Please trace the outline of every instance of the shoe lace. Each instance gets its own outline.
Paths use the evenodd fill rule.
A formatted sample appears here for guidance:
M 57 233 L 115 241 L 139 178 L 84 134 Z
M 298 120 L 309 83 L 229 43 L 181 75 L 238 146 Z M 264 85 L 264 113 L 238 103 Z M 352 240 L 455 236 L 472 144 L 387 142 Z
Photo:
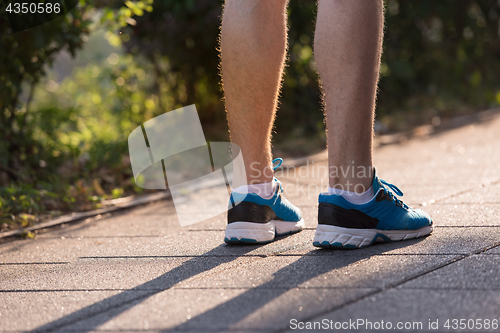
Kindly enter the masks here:
M 283 159 L 281 158 L 276 158 L 274 159 L 273 159 L 272 163 L 273 167 L 273 171 L 277 169 L 279 167 L 280 167 L 283 162 Z M 275 163 L 278 163 L 276 166 Z
M 273 171 L 280 167 L 283 162 L 283 159 L 281 158 L 276 158 L 272 160 L 273 170 Z M 274 176 L 274 179 L 278 182 L 280 189 L 281 194 L 283 192 L 283 188 L 281 182 L 279 182 Z M 274 164 L 278 163 L 277 164 L 277 165 Z
M 395 204 L 407 209 L 410 207 L 407 205 L 401 200 L 395 196 L 392 192 L 388 190 L 384 186 L 384 190 L 387 195 L 388 195 L 389 199 L 395 203 Z M 399 196 L 403 196 L 403 192 L 395 185 L 387 182 L 387 181 L 380 179 L 381 183 L 388 187 L 391 190 L 397 195 Z

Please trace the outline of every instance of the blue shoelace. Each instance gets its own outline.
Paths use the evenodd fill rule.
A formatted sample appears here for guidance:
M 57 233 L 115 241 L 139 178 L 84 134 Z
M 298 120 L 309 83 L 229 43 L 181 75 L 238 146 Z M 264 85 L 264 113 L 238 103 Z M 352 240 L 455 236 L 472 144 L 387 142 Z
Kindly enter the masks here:
M 277 169 L 279 167 L 280 167 L 283 162 L 283 159 L 281 158 L 276 158 L 272 160 L 273 170 L 273 171 Z M 276 166 L 275 163 L 278 162 L 278 163 Z
M 388 191 L 385 187 L 384 190 L 388 195 L 391 200 L 392 201 L 398 205 L 399 205 L 407 209 L 410 208 L 403 201 L 399 199 L 390 191 Z M 403 196 L 403 192 L 395 185 L 387 182 L 387 181 L 380 179 L 381 183 L 385 185 L 397 195 L 399 196 Z
M 273 171 L 280 167 L 283 162 L 283 159 L 281 158 L 276 158 L 272 160 L 273 170 Z M 283 188 L 281 182 L 279 182 L 274 176 L 275 181 L 278 182 L 280 189 L 281 193 L 283 192 Z M 277 165 L 274 164 L 277 163 Z

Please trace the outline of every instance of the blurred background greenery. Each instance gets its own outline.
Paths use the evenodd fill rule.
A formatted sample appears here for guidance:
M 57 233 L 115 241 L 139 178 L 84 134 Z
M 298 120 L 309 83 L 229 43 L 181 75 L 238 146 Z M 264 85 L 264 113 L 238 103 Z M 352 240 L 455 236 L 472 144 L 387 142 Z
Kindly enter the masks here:
M 78 6 L 68 14 L 36 28 L 12 34 L 1 2 L 0 33 L 0 230 L 28 225 L 66 212 L 88 210 L 107 204 L 110 199 L 143 192 L 133 181 L 128 155 L 127 135 L 143 122 L 163 113 L 185 105 L 196 104 L 208 141 L 227 141 L 228 137 L 218 69 L 218 39 L 222 0 L 150 0 L 128 1 L 80 0 Z M 500 0 L 424 0 L 414 1 L 386 0 L 386 26 L 377 111 L 376 132 L 380 134 L 407 130 L 422 124 L 438 123 L 443 119 L 500 106 Z M 312 49 L 316 6 L 315 1 L 291 0 L 289 6 L 289 55 L 275 130 L 274 149 L 282 155 L 305 155 L 325 148 L 324 126 Z

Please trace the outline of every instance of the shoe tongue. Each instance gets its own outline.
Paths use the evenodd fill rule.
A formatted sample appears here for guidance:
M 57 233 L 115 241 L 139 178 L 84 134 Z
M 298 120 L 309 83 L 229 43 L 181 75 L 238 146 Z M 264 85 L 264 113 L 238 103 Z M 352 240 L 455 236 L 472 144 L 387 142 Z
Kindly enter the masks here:
M 376 194 L 377 194 L 380 188 L 384 188 L 384 187 L 380 181 L 377 175 L 376 176 L 376 171 L 374 167 L 373 169 L 373 176 L 372 187 L 375 195 Z

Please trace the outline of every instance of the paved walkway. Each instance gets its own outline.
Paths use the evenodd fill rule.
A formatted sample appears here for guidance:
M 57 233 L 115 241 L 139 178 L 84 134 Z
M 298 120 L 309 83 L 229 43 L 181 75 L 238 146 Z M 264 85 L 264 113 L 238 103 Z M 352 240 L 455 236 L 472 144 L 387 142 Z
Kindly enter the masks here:
M 428 137 L 411 140 L 403 144 L 376 148 L 376 164 L 381 177 L 397 185 L 405 192 L 404 201 L 415 206 L 421 206 L 433 216 L 436 227 L 432 237 L 375 246 L 359 250 L 318 250 L 311 245 L 317 218 L 317 195 L 303 195 L 321 183 L 325 161 L 318 161 L 281 177 L 287 189 L 289 199 L 303 210 L 307 228 L 302 232 L 263 246 L 228 246 L 223 243 L 225 220 L 222 216 L 185 228 L 179 226 L 172 203 L 164 201 L 98 220 L 73 224 L 41 234 L 34 240 L 13 240 L 0 244 L 0 331 L 75 332 L 104 331 L 108 332 L 151 331 L 221 332 L 226 331 L 286 332 L 319 322 L 334 329 L 343 324 L 347 331 L 356 331 L 349 321 L 359 323 L 358 330 L 362 331 L 402 324 L 420 331 L 452 331 L 460 326 L 460 321 L 454 324 L 453 319 L 465 319 L 466 331 L 479 329 L 479 320 L 500 321 L 500 117 Z M 438 324 L 439 330 L 429 330 L 429 321 Z M 444 327 L 448 318 L 450 327 Z

